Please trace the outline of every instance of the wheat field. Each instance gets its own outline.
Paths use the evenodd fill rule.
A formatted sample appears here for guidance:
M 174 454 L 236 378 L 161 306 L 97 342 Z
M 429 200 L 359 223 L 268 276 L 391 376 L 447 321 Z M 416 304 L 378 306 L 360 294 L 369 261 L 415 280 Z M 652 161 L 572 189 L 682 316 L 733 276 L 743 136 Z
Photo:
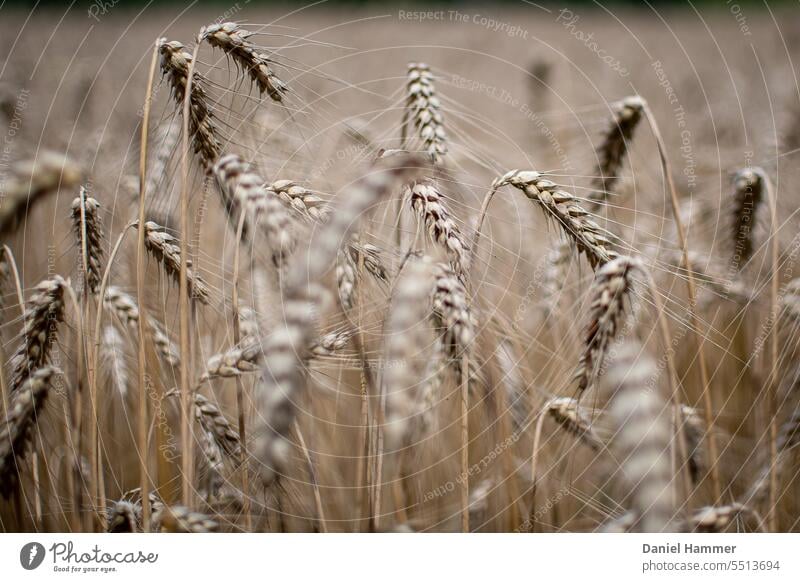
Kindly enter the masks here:
M 457 5 L 426 11 L 379 5 L 357 9 L 325 4 L 276 10 L 247 5 L 168 5 L 137 10 L 113 2 L 82 8 L 0 8 L 5 58 L 0 73 L 3 144 L 0 181 L 2 384 L 0 439 L 0 531 L 201 532 L 794 532 L 800 530 L 800 367 L 800 280 L 797 276 L 800 124 L 800 24 L 790 5 L 714 5 L 669 10 L 510 4 L 494 9 Z

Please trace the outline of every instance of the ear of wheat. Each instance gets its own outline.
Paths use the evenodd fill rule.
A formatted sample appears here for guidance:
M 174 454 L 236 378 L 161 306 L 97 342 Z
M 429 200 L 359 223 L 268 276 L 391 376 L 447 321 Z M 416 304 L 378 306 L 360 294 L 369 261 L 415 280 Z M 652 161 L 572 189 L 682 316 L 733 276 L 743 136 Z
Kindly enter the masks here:
M 549 416 L 553 419 L 567 432 L 574 435 L 583 443 L 594 451 L 600 451 L 604 446 L 602 441 L 597 435 L 591 425 L 591 421 L 587 413 L 580 405 L 576 399 L 568 397 L 556 397 L 546 403 L 545 408 Z
M 83 238 L 84 224 L 85 219 L 85 254 L 80 268 L 86 267 L 86 281 L 89 291 L 94 294 L 98 293 L 102 277 L 102 266 L 104 251 L 103 247 L 104 239 L 102 221 L 99 213 L 100 205 L 96 199 L 87 195 L 85 188 L 81 187 L 80 195 L 73 200 L 71 215 L 79 249 L 83 248 L 84 243 Z
M 432 293 L 433 317 L 436 324 L 443 331 L 442 340 L 448 355 L 457 366 L 459 358 L 470 350 L 475 339 L 476 319 L 468 303 L 466 289 L 458 276 L 448 265 L 438 264 L 434 268 L 435 281 Z
M 268 191 L 272 192 L 288 206 L 292 208 L 298 215 L 309 221 L 321 223 L 326 221 L 331 210 L 327 202 L 321 198 L 317 194 L 290 180 L 280 180 L 264 185 Z
M 423 150 L 430 156 L 434 163 L 440 163 L 443 157 L 447 152 L 446 139 L 440 101 L 437 96 L 433 81 L 433 76 L 428 65 L 423 63 L 409 63 L 408 70 L 406 111 L 404 123 L 404 132 L 406 123 L 411 123 L 423 145 Z
M 239 436 L 217 406 L 197 392 L 194 397 L 195 411 L 196 418 L 199 424 L 207 434 L 220 449 L 230 457 L 234 459 L 240 458 L 241 446 Z
M 644 102 L 640 96 L 629 96 L 616 105 L 610 127 L 598 151 L 599 159 L 592 190 L 588 196 L 590 209 L 595 211 L 613 190 L 619 176 L 627 150 L 628 144 L 632 138 L 635 129 L 642 117 Z
M 730 526 L 742 518 L 753 517 L 758 517 L 753 510 L 746 506 L 736 502 L 729 505 L 705 507 L 701 508 L 694 512 L 685 525 L 683 529 L 690 532 L 719 533 L 725 532 Z
M 113 503 L 107 514 L 106 533 L 133 533 L 141 530 L 140 522 L 141 520 L 141 506 L 124 498 Z
M 180 244 L 177 238 L 167 232 L 165 228 L 152 221 L 144 223 L 145 237 L 145 248 L 154 257 L 176 284 L 180 281 L 181 259 Z M 201 276 L 192 269 L 192 259 L 187 259 L 188 268 L 186 273 L 189 292 L 189 296 L 204 304 L 209 304 L 209 290 Z
M 266 92 L 273 101 L 281 102 L 287 91 L 287 86 L 275 74 L 273 70 L 273 61 L 247 38 L 253 34 L 241 28 L 238 24 L 230 22 L 207 26 L 202 31 L 200 36 L 212 46 L 225 52 L 251 79 L 257 86 L 262 94 Z
M 47 151 L 38 155 L 34 160 L 18 162 L 12 165 L 12 178 L 3 184 L 3 201 L 0 207 L 0 236 L 9 236 L 20 226 L 31 209 L 48 194 L 62 188 L 71 188 L 78 184 L 81 179 L 81 171 L 72 161 L 62 155 Z
M 800 444 L 800 408 L 797 408 L 781 426 L 776 443 L 777 454 L 774 461 L 775 467 L 769 461 L 761 470 L 744 496 L 744 504 L 750 506 L 761 504 L 766 500 L 769 492 L 771 472 L 774 470 L 780 480 L 790 459 L 791 450 Z
M 193 148 L 200 160 L 201 165 L 206 172 L 210 172 L 213 164 L 217 159 L 221 152 L 218 135 L 208 97 L 204 88 L 206 81 L 200 73 L 195 71 L 193 75 L 189 105 L 190 114 L 189 121 L 189 132 L 192 138 Z M 173 97 L 179 110 L 183 112 L 183 104 L 187 87 L 190 64 L 193 59 L 193 55 L 184 50 L 184 45 L 177 41 L 169 41 L 165 39 L 159 39 L 159 50 L 161 57 L 161 68 L 170 85 Z
M 43 366 L 48 362 L 51 348 L 57 336 L 58 323 L 62 322 L 64 318 L 64 296 L 66 284 L 62 277 L 56 275 L 38 284 L 26 307 L 21 343 L 12 358 L 12 372 L 11 389 L 12 393 L 19 389 L 32 373 Z
M 666 532 L 673 528 L 672 519 L 670 455 L 670 445 L 672 438 L 668 413 L 670 408 L 652 387 L 648 388 L 647 383 L 655 372 L 655 364 L 637 343 L 630 342 L 621 348 L 617 359 L 607 375 L 608 388 L 612 394 L 611 415 L 619 427 L 612 443 L 615 456 L 622 463 L 618 473 L 622 477 L 631 507 L 636 519 L 632 529 L 641 532 Z
M 322 293 L 320 282 L 360 215 L 376 201 L 384 197 L 400 178 L 413 172 L 411 159 L 399 159 L 395 164 L 365 177 L 348 190 L 345 201 L 320 231 L 313 248 L 309 248 L 304 257 L 290 269 L 284 295 L 284 320 L 266 340 L 264 350 L 264 365 L 261 384 L 258 394 L 258 408 L 265 425 L 257 435 L 253 454 L 260 461 L 259 472 L 264 485 L 272 483 L 285 460 L 288 446 L 285 439 L 290 431 L 295 412 L 293 403 L 304 384 L 303 369 L 310 355 L 310 348 L 316 337 L 316 319 Z
M 5 421 L 0 426 L 0 496 L 7 499 L 18 485 L 18 478 L 33 430 L 38 421 L 37 415 L 44 405 L 54 377 L 59 372 L 56 368 L 45 366 L 32 372 L 12 395 Z
M 458 226 L 448 209 L 440 192 L 433 182 L 428 180 L 411 182 L 405 187 L 404 197 L 409 199 L 412 208 L 426 227 L 431 238 L 445 249 L 455 272 L 465 281 L 469 270 L 470 258 L 470 249 Z
M 733 179 L 734 192 L 731 217 L 732 227 L 732 233 L 733 261 L 737 269 L 741 270 L 747 262 L 751 258 L 756 247 L 756 242 L 754 238 L 759 211 L 764 199 L 762 175 L 764 170 L 746 168 L 737 172 Z
M 492 184 L 492 192 L 506 185 L 510 185 L 520 190 L 531 200 L 539 205 L 550 219 L 555 220 L 570 240 L 575 243 L 578 251 L 585 254 L 591 265 L 595 268 L 608 262 L 618 255 L 612 248 L 612 244 L 600 228 L 592 219 L 592 215 L 581 207 L 572 195 L 559 188 L 556 184 L 545 178 L 538 172 L 513 170 L 499 178 Z
M 279 267 L 284 266 L 288 257 L 293 251 L 296 243 L 294 235 L 292 220 L 283 204 L 274 192 L 268 191 L 263 185 L 264 181 L 239 155 L 229 154 L 222 157 L 214 166 L 214 172 L 221 189 L 227 193 L 227 197 L 233 201 L 233 206 L 245 212 L 249 230 L 257 233 L 259 226 L 263 231 L 271 252 L 273 263 Z
M 218 523 L 203 513 L 194 512 L 183 506 L 164 506 L 155 513 L 153 519 L 154 531 L 159 531 L 165 533 L 209 533 L 217 531 L 219 527 Z
M 582 392 L 589 388 L 599 372 L 606 354 L 619 329 L 620 324 L 628 309 L 633 292 L 632 285 L 632 274 L 641 267 L 637 259 L 625 256 L 620 256 L 598 269 L 592 291 L 589 322 L 586 333 L 584 348 L 575 376 L 578 382 L 578 389 Z
M 404 274 L 398 283 L 389 314 L 385 352 L 384 388 L 386 395 L 386 424 L 384 428 L 388 450 L 397 449 L 408 444 L 413 424 L 413 418 L 416 408 L 418 384 L 422 381 L 427 368 L 427 363 L 419 350 L 430 343 L 431 333 L 426 324 L 428 316 L 427 298 L 430 292 L 431 282 L 430 266 L 421 261 L 415 261 L 407 266 Z

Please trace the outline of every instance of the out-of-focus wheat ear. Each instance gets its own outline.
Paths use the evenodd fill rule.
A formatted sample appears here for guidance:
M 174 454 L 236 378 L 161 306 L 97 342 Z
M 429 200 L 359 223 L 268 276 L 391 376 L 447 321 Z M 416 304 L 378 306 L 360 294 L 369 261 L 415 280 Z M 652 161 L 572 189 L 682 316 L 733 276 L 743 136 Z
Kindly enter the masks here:
M 163 533 L 205 533 L 216 532 L 219 527 L 218 523 L 206 514 L 195 512 L 183 506 L 167 506 L 165 505 L 153 514 L 153 525 L 158 527 L 153 531 L 159 531 Z
M 443 347 L 441 342 L 435 342 L 430 350 L 421 386 L 418 390 L 418 394 L 414 416 L 416 420 L 414 431 L 414 440 L 418 440 L 424 436 L 432 433 L 438 428 L 436 413 L 436 407 L 441 396 L 440 391 L 443 380 L 443 370 L 447 369 Z
M 664 532 L 673 530 L 672 476 L 670 467 L 672 434 L 670 427 L 671 408 L 660 395 L 657 388 L 647 384 L 657 375 L 655 363 L 636 342 L 628 342 L 620 348 L 618 356 L 606 375 L 605 380 L 607 391 L 613 395 L 610 409 L 611 415 L 617 425 L 617 431 L 612 442 L 612 449 L 620 465 L 617 473 L 627 494 L 626 502 L 637 518 L 632 530 L 642 532 Z
M 481 481 L 474 487 L 470 493 L 469 502 L 469 520 L 472 525 L 473 531 L 478 528 L 486 522 L 489 516 L 489 496 L 491 492 L 497 484 L 494 478 L 490 477 Z
M 609 348 L 615 337 L 623 320 L 630 308 L 633 292 L 633 274 L 641 269 L 640 260 L 627 256 L 621 256 L 599 268 L 593 285 L 589 321 L 586 330 L 584 345 L 578 368 L 575 374 L 578 390 L 582 393 L 591 386 L 597 377 Z
M 683 422 L 683 430 L 686 441 L 688 459 L 690 476 L 694 485 L 699 483 L 707 468 L 707 463 L 705 451 L 703 444 L 706 432 L 706 427 L 699 411 L 695 408 L 685 405 L 681 405 L 678 417 Z
M 54 378 L 59 372 L 57 368 L 46 366 L 33 371 L 11 396 L 6 417 L 0 428 L 0 496 L 7 499 L 16 488 L 19 481 L 19 472 L 26 454 L 33 429 L 38 422 L 38 414 L 44 405 Z
M 357 265 L 355 261 L 347 250 L 341 250 L 337 253 L 336 272 L 336 276 L 339 300 L 343 309 L 348 312 L 355 304 L 356 290 L 358 282 Z
M 47 364 L 52 346 L 57 338 L 58 324 L 64 320 L 64 295 L 67 284 L 62 277 L 55 275 L 38 284 L 26 306 L 22 336 L 20 345 L 12 357 L 12 368 L 10 392 L 13 394 L 33 372 Z
M 400 158 L 383 169 L 377 169 L 357 182 L 344 193 L 343 201 L 303 254 L 295 257 L 295 261 L 288 273 L 284 291 L 283 320 L 276 324 L 273 332 L 268 335 L 264 343 L 264 366 L 256 396 L 258 413 L 264 424 L 255 430 L 254 456 L 260 463 L 258 468 L 263 484 L 268 485 L 272 483 L 285 462 L 288 447 L 287 438 L 292 426 L 298 394 L 305 385 L 304 369 L 311 355 L 311 347 L 317 336 L 316 330 L 318 314 L 325 292 L 321 285 L 322 279 L 362 214 L 383 197 L 404 177 L 411 177 L 418 165 L 414 159 Z
M 106 526 L 106 533 L 133 533 L 141 531 L 140 520 L 141 522 L 141 505 L 126 499 L 122 499 L 112 503 L 111 508 L 107 511 Z
M 754 253 L 757 244 L 756 237 L 760 211 L 764 201 L 764 185 L 762 179 L 764 172 L 758 168 L 746 168 L 737 172 L 733 179 L 733 201 L 731 215 L 731 239 L 732 257 L 731 262 L 736 270 L 742 270 Z
M 484 199 L 477 225 L 473 248 L 476 248 L 482 224 L 491 200 L 498 189 L 507 185 L 517 188 L 540 207 L 548 218 L 555 220 L 568 239 L 575 244 L 579 252 L 585 254 L 592 267 L 596 268 L 614 259 L 617 255 L 609 238 L 593 219 L 593 215 L 578 204 L 573 195 L 568 193 L 536 171 L 526 171 L 512 170 L 494 181 L 491 189 Z
M 195 70 L 193 76 L 189 101 L 189 133 L 192 139 L 192 146 L 205 172 L 210 174 L 214 162 L 218 159 L 221 152 L 218 135 L 209 99 L 205 89 L 206 79 Z M 161 59 L 161 69 L 171 88 L 173 98 L 179 111 L 183 112 L 183 106 L 188 79 L 190 64 L 193 59 L 192 54 L 184 50 L 184 45 L 179 42 L 160 38 L 158 46 Z
M 11 168 L 11 175 L 3 185 L 3 198 L 0 207 L 0 235 L 5 239 L 20 227 L 33 207 L 50 193 L 54 192 L 61 188 L 72 188 L 80 182 L 82 175 L 80 168 L 72 161 L 61 154 L 45 151 L 32 160 L 21 161 L 13 164 Z
M 321 223 L 326 222 L 329 217 L 331 209 L 327 202 L 323 199 L 315 192 L 311 191 L 291 180 L 278 180 L 269 184 L 265 184 L 265 188 L 269 191 L 273 193 L 300 216 L 306 220 L 313 222 Z
M 148 221 L 144 223 L 145 241 L 145 247 L 177 285 L 179 281 L 181 268 L 181 260 L 180 243 L 178 239 L 167 232 L 165 228 L 152 221 Z M 201 276 L 192 269 L 192 260 L 187 259 L 187 282 L 189 290 L 189 297 L 208 305 L 210 298 L 210 292 Z
M 9 257 L 6 250 L 8 247 L 4 246 L 0 248 L 0 311 L 5 308 L 5 291 L 12 276 L 12 269 Z
M 129 377 L 128 369 L 125 360 L 125 343 L 122 336 L 118 330 L 114 325 L 109 324 L 104 327 L 101 339 L 100 353 L 103 366 L 108 372 L 108 377 L 110 381 L 110 385 L 119 393 L 120 397 L 124 399 L 127 395 L 128 391 Z
M 636 524 L 638 517 L 634 512 L 628 511 L 617 517 L 608 520 L 602 524 L 598 531 L 604 533 L 627 533 L 631 532 L 631 528 Z
M 545 258 L 545 266 L 542 278 L 542 299 L 540 305 L 545 318 L 549 318 L 557 308 L 568 274 L 572 260 L 573 248 L 567 240 L 561 240 L 552 245 Z
M 155 319 L 149 317 L 147 325 L 149 332 L 157 353 L 163 362 L 172 367 L 179 367 L 181 362 L 180 351 L 162 325 Z
M 592 190 L 587 197 L 589 201 L 588 210 L 597 211 L 613 191 L 623 164 L 629 143 L 633 136 L 634 131 L 642 117 L 644 103 L 642 98 L 636 95 L 627 97 L 615 105 L 613 115 L 610 126 L 597 152 L 599 159 L 592 185 Z
M 411 124 L 415 132 L 415 137 L 421 141 L 424 152 L 428 154 L 435 164 L 441 163 L 443 156 L 447 153 L 446 136 L 443 117 L 441 113 L 441 104 L 437 96 L 433 80 L 433 76 L 428 65 L 423 63 L 410 63 L 408 67 L 406 107 L 401 137 L 404 144 L 407 139 L 407 125 Z
M 776 443 L 776 453 L 774 461 L 774 466 L 768 461 L 759 473 L 743 498 L 743 504 L 751 507 L 764 503 L 769 495 L 771 474 L 774 472 L 779 482 L 788 465 L 792 450 L 800 445 L 800 408 L 797 408 L 781 426 Z
M 690 532 L 713 533 L 722 533 L 728 530 L 734 524 L 744 525 L 744 521 L 749 518 L 756 524 L 756 528 L 760 530 L 761 517 L 748 506 L 734 502 L 724 506 L 711 506 L 703 507 L 695 511 L 683 525 L 682 530 Z M 738 527 L 736 531 L 742 531 Z
M 355 332 L 351 330 L 343 330 L 341 331 L 334 331 L 320 336 L 311 344 L 310 349 L 311 354 L 313 358 L 332 356 L 347 346 Z
M 71 216 L 73 224 L 73 229 L 76 236 L 78 248 L 85 249 L 81 267 L 86 269 L 85 276 L 89 291 L 94 295 L 98 292 L 102 278 L 103 260 L 104 252 L 103 245 L 105 240 L 102 222 L 99 212 L 100 204 L 95 198 L 88 196 L 85 188 L 81 187 L 79 196 L 74 199 L 72 203 Z
M 200 380 L 204 381 L 222 377 L 227 378 L 240 376 L 243 373 L 257 371 L 259 359 L 261 356 L 261 346 L 256 342 L 249 342 L 239 347 L 233 348 L 222 353 L 211 356 L 206 365 L 206 369 Z
M 525 427 L 530 413 L 529 404 L 525 382 L 520 369 L 520 362 L 516 361 L 513 349 L 509 341 L 505 339 L 500 342 L 495 353 L 502 376 L 502 384 L 505 390 L 506 402 L 511 414 L 512 428 L 515 434 L 519 434 Z
M 432 333 L 427 321 L 429 314 L 428 298 L 432 281 L 431 266 L 424 261 L 413 261 L 406 268 L 397 285 L 388 317 L 383 380 L 386 397 L 386 422 L 384 430 L 388 450 L 392 451 L 408 445 L 414 424 L 414 415 L 417 410 L 418 390 L 427 370 L 427 350 L 432 338 Z
M 597 435 L 592 427 L 590 415 L 580 405 L 576 399 L 568 397 L 556 397 L 547 402 L 545 406 L 545 412 L 567 432 L 577 437 L 581 442 L 594 451 L 599 451 L 604 448 L 603 442 Z
M 123 324 L 133 329 L 137 328 L 139 321 L 139 310 L 135 300 L 121 289 L 115 286 L 108 286 L 106 292 L 104 299 L 104 306 L 118 317 Z
M 201 30 L 201 38 L 213 47 L 217 48 L 225 52 L 250 78 L 257 86 L 262 94 L 266 92 L 273 101 L 281 102 L 288 89 L 284 82 L 275 75 L 273 68 L 274 61 L 248 38 L 252 33 L 241 28 L 238 24 L 230 22 L 207 26 Z
M 240 156 L 233 154 L 226 154 L 214 166 L 214 173 L 221 189 L 232 203 L 232 207 L 246 213 L 245 223 L 249 232 L 255 233 L 262 230 L 271 252 L 273 264 L 277 267 L 283 268 L 296 245 L 294 230 L 292 219 L 284 205 L 275 193 L 264 187 L 264 180 Z M 235 221 L 238 225 L 239 217 L 235 213 Z
M 428 179 L 411 183 L 406 186 L 403 197 L 408 199 L 412 209 L 418 218 L 426 227 L 431 238 L 443 247 L 447 253 L 454 271 L 465 281 L 469 272 L 470 260 L 470 251 L 468 243 L 446 205 L 443 197 L 434 183 Z

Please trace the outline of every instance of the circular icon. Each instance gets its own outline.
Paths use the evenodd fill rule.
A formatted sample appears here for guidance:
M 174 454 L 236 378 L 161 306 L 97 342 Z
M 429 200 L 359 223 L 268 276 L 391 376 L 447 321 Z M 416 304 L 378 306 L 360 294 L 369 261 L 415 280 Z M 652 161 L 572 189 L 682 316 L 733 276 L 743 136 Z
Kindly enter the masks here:
M 45 549 L 43 545 L 37 542 L 30 542 L 23 546 L 20 552 L 20 562 L 23 568 L 27 570 L 33 570 L 40 566 L 44 559 L 45 555 Z

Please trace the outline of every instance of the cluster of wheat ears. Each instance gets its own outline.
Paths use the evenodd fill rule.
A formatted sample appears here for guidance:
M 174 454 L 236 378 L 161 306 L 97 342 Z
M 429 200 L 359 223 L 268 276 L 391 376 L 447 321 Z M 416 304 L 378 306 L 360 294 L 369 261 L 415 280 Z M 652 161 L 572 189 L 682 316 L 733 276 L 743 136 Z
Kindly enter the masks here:
M 72 192 L 71 221 L 78 275 L 50 273 L 26 298 L 11 245 L 2 248 L 3 330 L 2 417 L 0 428 L 0 529 L 132 532 L 283 531 L 786 531 L 798 526 L 794 450 L 800 442 L 797 371 L 791 364 L 800 320 L 800 281 L 780 285 L 788 253 L 777 243 L 775 195 L 767 172 L 744 168 L 731 184 L 729 239 L 740 267 L 726 280 L 720 271 L 723 261 L 689 248 L 687 212 L 672 180 L 671 153 L 645 100 L 635 95 L 616 103 L 597 153 L 591 186 L 582 197 L 537 170 L 510 169 L 487 180 L 481 206 L 465 213 L 448 137 L 445 108 L 428 64 L 409 63 L 395 150 L 348 124 L 345 133 L 371 154 L 335 195 L 305 188 L 306 176 L 265 176 L 262 170 L 280 148 L 237 148 L 235 123 L 222 117 L 222 94 L 243 94 L 260 109 L 281 108 L 299 89 L 281 79 L 281 59 L 236 23 L 205 26 L 192 46 L 160 38 L 154 48 L 141 125 L 138 195 L 127 205 L 87 186 L 73 161 L 51 153 L 17 165 L 4 187 L 0 229 L 6 239 L 25 225 L 34 206 L 55 193 Z M 669 249 L 639 249 L 612 215 L 613 201 L 638 125 L 647 124 L 657 147 L 674 234 Z M 501 220 L 495 212 L 518 192 L 531 202 L 534 224 L 526 243 L 550 248 L 524 304 L 493 277 Z M 718 378 L 721 345 L 751 383 L 739 416 L 722 406 L 736 396 Z M 225 277 L 211 282 L 196 258 L 202 237 L 213 235 Z M 171 113 L 151 136 L 153 95 L 160 71 Z M 745 266 L 758 251 L 768 256 L 769 272 L 754 283 Z M 178 221 L 153 209 L 175 190 L 179 202 Z M 197 58 L 200 49 L 225 56 L 208 72 Z M 581 299 L 586 309 L 570 314 L 562 307 L 565 293 Z M 543 369 L 559 370 L 557 385 L 541 385 Z M 575 317 L 585 318 L 576 342 L 567 337 Z M 227 86 L 211 78 L 223 67 Z

